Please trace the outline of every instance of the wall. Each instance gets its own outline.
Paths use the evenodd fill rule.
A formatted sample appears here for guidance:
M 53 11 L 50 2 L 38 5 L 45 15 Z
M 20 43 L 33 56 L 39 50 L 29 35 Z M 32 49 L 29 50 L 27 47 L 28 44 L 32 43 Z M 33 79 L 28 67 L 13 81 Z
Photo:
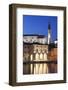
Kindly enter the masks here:
M 22 87 L 23 86 L 17 87 L 12 87 L 8 85 L 8 75 L 9 65 L 8 67 L 9 63 L 9 47 L 8 43 L 9 45 L 8 39 L 9 41 L 9 6 L 7 6 L 11 3 L 26 3 L 27 5 L 27 3 L 31 4 L 50 5 L 63 6 L 67 6 L 68 9 L 68 3 L 67 5 L 68 1 L 68 0 L 0 0 L 0 90 L 23 90 L 21 89 L 26 90 L 36 90 L 34 89 L 38 90 L 36 89 L 41 90 L 46 90 L 44 89 L 48 90 L 52 90 L 50 89 L 55 90 L 53 89 L 58 90 L 67 90 L 68 88 L 68 83 L 64 84 L 59 84 L 45 85 L 30 86 L 26 86 Z M 68 16 L 68 12 L 67 11 L 67 16 Z M 68 78 L 67 76 L 67 80 L 68 82 Z M 68 19 L 67 17 L 67 22 L 68 20 Z M 68 65 L 68 60 L 67 63 Z M 68 76 L 68 71 L 67 74 Z M 67 27 L 68 29 L 68 26 Z M 68 32 L 67 33 L 68 35 Z M 68 36 L 67 37 L 68 39 Z M 68 69 L 68 66 L 67 67 Z

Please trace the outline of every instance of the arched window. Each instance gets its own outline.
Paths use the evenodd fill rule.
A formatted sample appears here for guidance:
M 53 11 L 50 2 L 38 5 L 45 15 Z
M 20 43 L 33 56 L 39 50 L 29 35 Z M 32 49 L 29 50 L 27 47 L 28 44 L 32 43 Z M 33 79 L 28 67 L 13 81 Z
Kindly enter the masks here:
M 47 59 L 47 55 L 48 54 L 44 53 L 44 58 L 45 62 Z
M 29 56 L 28 52 L 25 56 L 25 59 L 28 60 L 29 60 Z
M 30 58 L 31 62 L 33 59 L 33 55 L 31 53 Z
M 35 59 L 38 60 L 39 60 L 39 53 L 36 53 L 35 55 Z
M 43 57 L 43 53 L 40 53 L 40 60 L 41 60 L 45 59 Z

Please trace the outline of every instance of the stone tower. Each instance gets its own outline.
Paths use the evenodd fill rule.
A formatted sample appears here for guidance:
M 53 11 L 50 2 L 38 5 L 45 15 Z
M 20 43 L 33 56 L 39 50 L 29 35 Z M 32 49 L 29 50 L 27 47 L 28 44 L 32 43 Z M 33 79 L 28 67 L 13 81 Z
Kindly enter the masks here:
M 48 28 L 48 44 L 52 43 L 51 42 L 51 28 L 49 23 Z

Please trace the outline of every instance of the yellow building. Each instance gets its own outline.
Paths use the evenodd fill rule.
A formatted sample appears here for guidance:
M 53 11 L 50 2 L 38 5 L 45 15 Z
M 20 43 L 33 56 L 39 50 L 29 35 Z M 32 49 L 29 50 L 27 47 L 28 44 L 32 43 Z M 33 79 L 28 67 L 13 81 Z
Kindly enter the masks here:
M 26 44 L 24 43 L 23 47 L 24 45 L 23 49 L 24 53 L 23 52 L 24 62 L 33 61 L 47 61 L 47 57 L 48 47 L 47 43 L 46 45 L 42 44 L 35 44 L 37 43 L 31 44 L 30 43 Z M 27 74 L 44 74 L 48 72 L 48 69 L 46 64 L 44 64 L 40 63 L 42 64 L 38 63 L 39 64 L 36 63 L 34 64 L 27 64 L 29 65 L 25 64 L 24 67 L 24 71 L 23 69 L 24 72 L 22 73 Z

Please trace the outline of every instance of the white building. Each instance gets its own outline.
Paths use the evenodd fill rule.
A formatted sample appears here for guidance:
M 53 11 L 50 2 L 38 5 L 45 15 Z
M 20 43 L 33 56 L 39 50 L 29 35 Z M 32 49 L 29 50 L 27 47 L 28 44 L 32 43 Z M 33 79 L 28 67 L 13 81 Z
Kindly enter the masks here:
M 28 43 L 36 43 L 47 44 L 47 37 L 46 37 L 43 35 L 30 34 L 27 35 L 27 34 L 23 36 L 23 42 Z

